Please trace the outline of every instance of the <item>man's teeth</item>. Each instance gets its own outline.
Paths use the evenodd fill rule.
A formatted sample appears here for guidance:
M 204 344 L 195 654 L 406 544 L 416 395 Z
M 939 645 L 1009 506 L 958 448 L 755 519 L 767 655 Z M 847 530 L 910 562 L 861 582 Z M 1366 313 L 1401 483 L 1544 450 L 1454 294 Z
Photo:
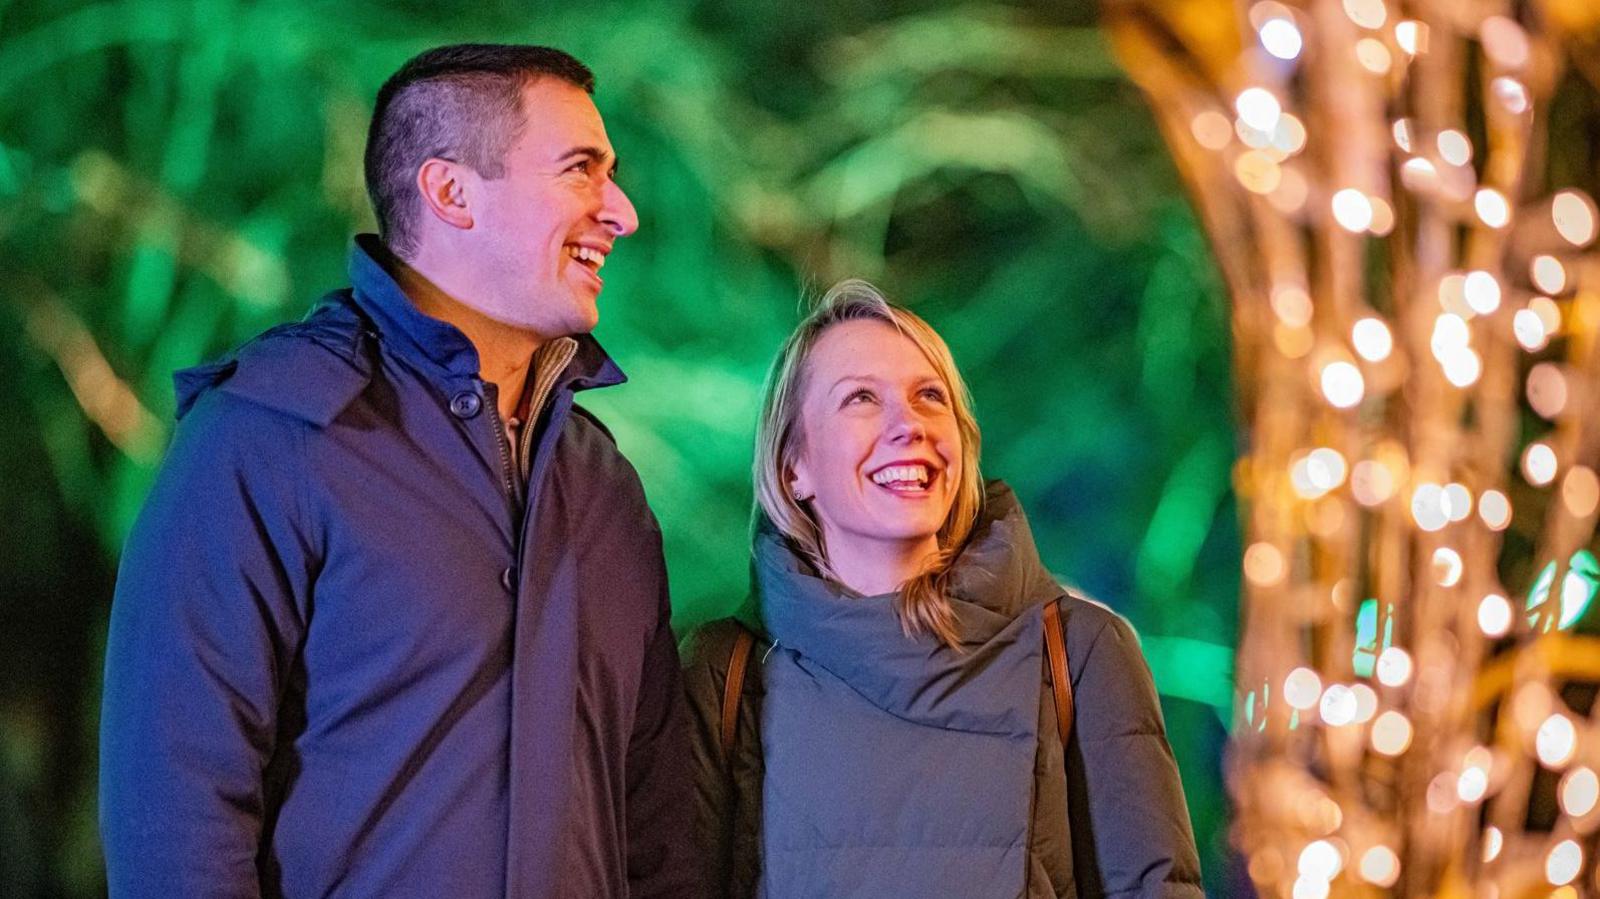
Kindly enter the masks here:
M 589 247 L 574 245 L 567 245 L 566 249 L 569 256 L 583 262 L 591 263 L 596 270 L 602 267 L 606 258 L 606 254 L 599 250 Z
M 893 484 L 904 485 L 926 486 L 929 479 L 928 468 L 923 465 L 905 465 L 901 466 L 891 466 L 881 469 L 870 477 L 874 483 L 885 486 Z

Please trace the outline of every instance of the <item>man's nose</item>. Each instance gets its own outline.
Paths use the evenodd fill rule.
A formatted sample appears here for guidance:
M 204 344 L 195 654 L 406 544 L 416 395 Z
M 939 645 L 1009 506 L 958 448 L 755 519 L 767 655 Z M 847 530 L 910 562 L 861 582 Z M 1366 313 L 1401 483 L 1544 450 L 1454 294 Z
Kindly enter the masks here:
M 626 236 L 636 231 L 638 226 L 638 220 L 635 208 L 619 184 L 614 181 L 608 181 L 604 188 L 600 219 L 616 237 Z

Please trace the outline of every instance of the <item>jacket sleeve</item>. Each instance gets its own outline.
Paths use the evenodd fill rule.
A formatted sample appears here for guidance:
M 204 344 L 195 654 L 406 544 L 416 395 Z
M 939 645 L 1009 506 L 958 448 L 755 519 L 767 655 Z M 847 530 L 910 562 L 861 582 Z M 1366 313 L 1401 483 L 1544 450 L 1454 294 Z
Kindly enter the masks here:
M 187 414 L 123 551 L 108 634 L 100 739 L 100 824 L 111 896 L 256 897 L 260 892 L 257 863 L 265 809 L 263 772 L 276 742 L 278 698 L 302 636 L 312 565 L 301 494 L 304 425 L 214 391 Z
M 663 566 L 659 574 L 661 586 L 659 620 L 647 651 L 634 723 L 627 752 L 626 800 L 627 858 L 630 897 L 695 897 L 690 859 L 688 747 L 679 660 L 671 626 L 666 574 Z
M 1071 750 L 1068 754 L 1069 800 L 1079 879 L 1097 879 L 1109 899 L 1203 899 L 1197 855 L 1177 765 L 1167 740 L 1153 679 L 1131 628 L 1119 617 L 1108 613 L 1084 655 L 1074 690 L 1076 708 Z
M 694 860 L 700 895 L 713 899 L 728 897 L 732 875 L 733 839 L 736 799 L 720 743 L 721 705 L 727 673 L 727 662 L 737 630 L 728 622 L 717 622 L 695 630 L 685 640 L 683 647 L 684 685 L 690 720 Z

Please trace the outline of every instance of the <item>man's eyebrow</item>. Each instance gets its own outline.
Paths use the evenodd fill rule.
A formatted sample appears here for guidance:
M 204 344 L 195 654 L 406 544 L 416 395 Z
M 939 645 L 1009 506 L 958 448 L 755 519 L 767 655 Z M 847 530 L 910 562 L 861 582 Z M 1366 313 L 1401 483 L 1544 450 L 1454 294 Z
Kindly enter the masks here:
M 581 157 L 585 157 L 602 164 L 609 160 L 611 161 L 610 173 L 614 177 L 619 167 L 619 161 L 606 151 L 595 146 L 578 146 L 570 149 L 557 158 L 557 164 Z

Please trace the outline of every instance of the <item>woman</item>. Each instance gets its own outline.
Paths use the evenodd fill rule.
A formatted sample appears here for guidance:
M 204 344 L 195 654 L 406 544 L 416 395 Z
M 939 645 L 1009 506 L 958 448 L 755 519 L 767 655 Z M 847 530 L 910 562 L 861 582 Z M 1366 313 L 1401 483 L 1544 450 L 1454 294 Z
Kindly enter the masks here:
M 1200 897 L 1198 865 L 1180 784 L 1147 668 L 1128 624 L 1099 605 L 1066 595 L 1041 564 L 1023 513 L 1009 490 L 996 481 L 984 489 L 978 472 L 979 434 L 964 385 L 944 342 L 924 321 L 858 280 L 834 287 L 783 346 L 772 370 L 757 435 L 753 599 L 762 634 L 744 675 L 729 689 L 729 670 L 743 626 L 728 619 L 691 634 L 685 646 L 685 679 L 695 725 L 698 839 L 703 847 L 707 895 L 789 897 Z M 1045 608 L 1057 602 L 1076 709 L 1065 751 L 1058 733 L 1057 694 L 1047 673 Z M 724 729 L 723 704 L 736 703 Z

